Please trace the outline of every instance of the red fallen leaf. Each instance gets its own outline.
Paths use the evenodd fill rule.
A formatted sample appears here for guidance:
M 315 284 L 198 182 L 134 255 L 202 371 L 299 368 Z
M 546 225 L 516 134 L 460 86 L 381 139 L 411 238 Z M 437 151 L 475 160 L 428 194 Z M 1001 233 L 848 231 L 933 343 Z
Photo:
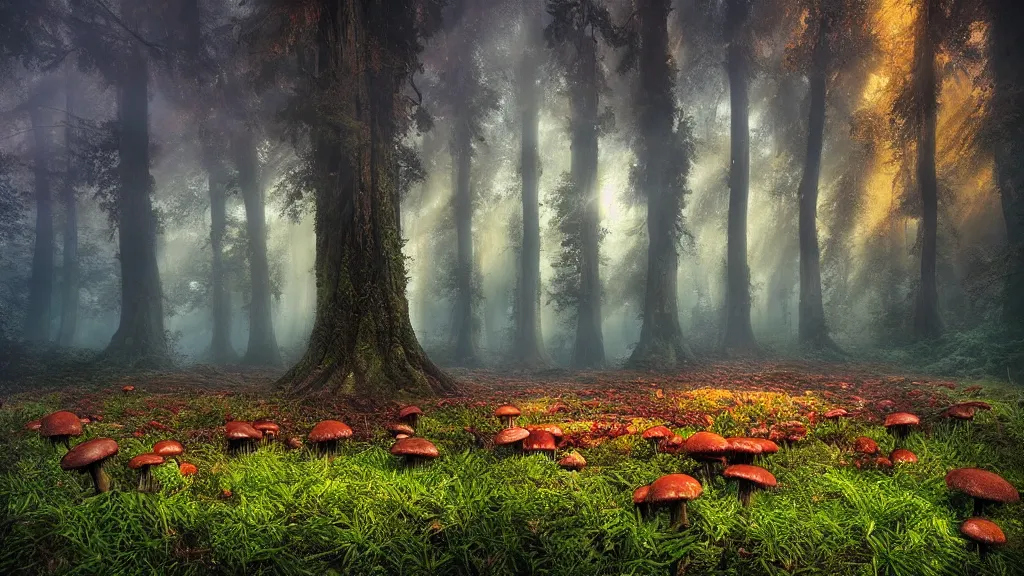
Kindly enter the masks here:
M 895 402 L 891 400 L 888 399 L 877 402 L 876 407 L 880 410 L 887 410 L 892 408 L 895 406 Z
M 303 443 L 301 439 L 293 436 L 289 438 L 286 442 L 287 447 L 293 449 L 298 449 L 302 447 Z
M 89 416 L 93 421 L 98 422 L 102 422 L 103 420 L 103 416 L 98 414 L 93 414 Z
M 228 413 L 227 412 L 224 416 L 224 421 L 226 422 L 224 423 L 233 421 L 233 418 L 232 414 Z
M 924 395 L 924 391 L 923 391 L 919 389 L 914 389 L 907 392 L 907 396 L 910 398 L 918 398 Z
M 745 558 L 749 558 L 755 555 L 751 552 L 742 547 L 740 547 L 737 552 L 739 556 Z
M 956 384 L 953 382 L 940 382 L 935 385 L 942 387 L 952 390 L 956 390 Z
M 555 402 L 557 403 L 550 405 L 546 411 L 547 415 L 565 412 L 569 411 L 568 407 L 564 404 L 560 402 Z
M 220 496 L 221 499 L 228 499 L 232 497 L 232 491 L 228 489 L 222 489 Z
M 92 421 L 87 417 L 81 417 L 80 419 L 80 423 L 83 424 L 88 424 Z
M 141 430 L 138 429 L 133 432 L 133 436 L 137 438 L 139 438 L 143 436 L 144 434 L 142 430 Z
M 861 397 L 856 395 L 853 395 L 849 398 L 853 401 L 857 403 L 861 403 L 862 404 L 866 402 L 866 400 L 865 399 Z
M 889 458 L 883 456 L 879 456 L 875 461 L 876 467 L 883 469 L 892 469 L 893 465 Z
M 660 388 L 655 391 L 655 397 L 659 399 L 663 399 L 665 395 L 663 389 Z
M 964 389 L 963 392 L 967 394 L 973 394 L 982 390 L 982 386 L 978 385 L 973 385 Z

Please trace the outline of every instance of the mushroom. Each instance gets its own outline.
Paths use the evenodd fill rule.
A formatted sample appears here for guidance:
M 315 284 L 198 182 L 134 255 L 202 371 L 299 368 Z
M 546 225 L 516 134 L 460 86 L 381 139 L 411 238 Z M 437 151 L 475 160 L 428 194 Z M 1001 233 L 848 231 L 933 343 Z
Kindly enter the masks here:
M 685 442 L 682 436 L 674 434 L 672 436 L 664 439 L 658 444 L 658 450 L 664 453 L 671 454 L 677 454 L 683 449 Z
M 331 455 L 336 453 L 338 445 L 338 441 L 352 436 L 353 431 L 348 425 L 336 420 L 326 420 L 319 423 L 309 432 L 308 439 L 311 444 L 313 444 L 322 455 L 326 454 Z
M 256 442 L 262 438 L 262 433 L 252 427 L 249 423 L 240 421 L 231 421 L 226 424 L 225 429 L 225 436 L 228 441 L 228 454 L 234 454 L 241 453 L 245 454 L 250 453 L 256 449 Z
M 903 448 L 899 448 L 892 451 L 889 456 L 889 459 L 893 465 L 904 464 L 910 464 L 917 463 L 918 459 L 912 451 Z
M 633 491 L 632 500 L 643 519 L 649 516 L 650 506 L 648 502 L 648 498 L 650 489 L 650 485 L 645 485 L 637 488 Z
M 175 440 L 162 440 L 153 445 L 152 453 L 161 456 L 166 459 L 175 459 L 183 453 L 183 447 L 181 443 Z
M 197 467 L 193 464 L 186 462 L 182 462 L 179 466 L 179 473 L 184 477 L 196 475 L 198 471 Z
M 69 450 L 61 460 L 60 465 L 63 470 L 69 471 L 90 472 L 97 494 L 108 491 L 110 487 L 110 480 L 103 468 L 105 461 L 118 453 L 118 445 L 116 441 L 110 438 L 96 438 L 78 444 Z
M 272 421 L 267 419 L 260 419 L 262 420 L 257 420 L 252 423 L 252 427 L 262 433 L 266 442 L 272 442 L 280 432 L 280 428 L 279 425 Z
M 527 430 L 531 431 L 539 430 L 548 432 L 554 437 L 556 441 L 560 441 L 564 436 L 564 432 L 558 425 L 552 424 L 539 424 L 526 426 Z
M 400 435 L 404 435 L 407 437 L 415 435 L 413 427 L 408 424 L 404 423 L 393 423 L 388 426 L 388 430 L 392 435 L 396 437 Z
M 294 436 L 287 439 L 286 444 L 287 448 L 294 449 L 300 449 L 303 445 L 303 441 L 299 438 Z
M 736 464 L 727 467 L 723 472 L 723 476 L 728 479 L 737 479 L 739 482 L 739 488 L 738 493 L 740 502 L 744 506 L 748 506 L 752 493 L 758 489 L 775 487 L 777 484 L 775 477 L 768 471 L 762 467 L 743 464 Z
M 884 425 L 889 431 L 895 435 L 898 442 L 902 441 L 909 435 L 911 428 L 919 425 L 920 421 L 919 417 L 911 413 L 905 412 L 895 412 L 887 416 L 885 420 Z
M 396 456 L 402 457 L 405 465 L 414 467 L 422 464 L 439 457 L 439 453 L 435 445 L 426 439 L 418 437 L 411 437 L 399 440 L 390 448 L 390 453 Z
M 666 505 L 670 507 L 671 525 L 674 529 L 679 526 L 685 527 L 689 525 L 686 506 L 688 501 L 698 498 L 703 492 L 702 484 L 693 477 L 683 474 L 668 474 L 657 479 L 650 486 L 647 500 L 649 504 L 656 506 Z
M 774 442 L 770 440 L 762 438 L 747 438 L 750 440 L 757 442 L 761 448 L 761 452 L 754 457 L 755 461 L 762 460 L 769 455 L 776 454 L 779 450 L 779 446 Z
M 28 422 L 24 425 L 25 430 L 34 431 L 38 431 L 41 427 L 41 419 L 37 419 Z
M 1000 476 L 992 472 L 975 468 L 963 468 L 950 471 L 945 478 L 946 485 L 949 489 L 961 492 L 973 498 L 974 502 L 974 516 L 982 516 L 984 505 L 988 503 L 1013 503 L 1021 500 L 1016 488 Z
M 842 408 L 836 408 L 826 411 L 823 415 L 824 418 L 835 422 L 841 420 L 849 415 L 848 411 Z
M 141 492 L 152 492 L 156 491 L 158 484 L 151 474 L 151 467 L 160 465 L 164 463 L 164 458 L 158 454 L 152 453 L 146 453 L 137 456 L 131 459 L 127 465 L 130 469 L 139 471 L 137 489 Z
M 860 436 L 854 440 L 854 451 L 866 455 L 874 455 L 879 452 L 879 448 L 876 442 L 870 438 L 864 436 Z
M 534 430 L 529 432 L 528 436 L 522 442 L 522 450 L 527 453 L 540 452 L 545 453 L 550 459 L 554 459 L 556 448 L 556 442 L 554 436 L 549 432 L 542 430 Z
M 684 446 L 684 451 L 695 460 L 702 463 L 703 473 L 706 479 L 710 479 L 712 475 L 712 469 L 715 463 L 725 463 L 725 457 L 729 452 L 730 444 L 723 436 L 709 432 L 697 432 L 686 439 Z
M 958 404 L 949 407 L 943 411 L 942 415 L 947 418 L 955 421 L 966 422 L 972 421 L 975 414 L 975 408 L 962 404 Z
M 984 518 L 972 517 L 963 522 L 960 527 L 960 533 L 968 539 L 976 543 L 978 547 L 979 555 L 982 559 L 986 554 L 990 546 L 1006 544 L 1006 536 L 997 524 Z
M 755 439 L 739 437 L 731 437 L 726 439 L 729 444 L 729 449 L 727 458 L 730 463 L 735 464 L 751 464 L 755 458 L 763 451 L 762 444 Z
M 70 449 L 70 438 L 82 435 L 82 425 L 78 416 L 72 412 L 64 411 L 59 411 L 48 415 L 41 419 L 41 425 L 39 429 L 40 435 L 45 438 L 54 446 L 58 444 L 63 444 L 66 449 Z
M 510 404 L 506 404 L 498 407 L 494 412 L 494 416 L 499 418 L 505 428 L 513 428 L 515 419 L 521 415 L 521 411 L 515 406 Z
M 424 412 L 417 406 L 413 405 L 404 407 L 399 412 L 399 420 L 414 428 L 416 427 L 419 418 Z
M 578 472 L 579 471 L 586 467 L 586 460 L 577 452 L 573 451 L 563 457 L 558 463 L 559 466 L 565 470 Z
M 522 447 L 522 442 L 530 436 L 530 431 L 524 428 L 516 427 L 511 427 L 503 430 L 496 435 L 494 441 L 495 446 L 511 446 L 519 451 Z
M 642 438 L 650 443 L 653 450 L 657 453 L 659 444 L 664 440 L 672 437 L 674 433 L 668 428 L 662 425 L 658 425 L 649 428 L 642 433 Z
M 136 386 L 132 385 L 126 385 L 122 387 L 122 392 L 126 394 L 134 391 Z

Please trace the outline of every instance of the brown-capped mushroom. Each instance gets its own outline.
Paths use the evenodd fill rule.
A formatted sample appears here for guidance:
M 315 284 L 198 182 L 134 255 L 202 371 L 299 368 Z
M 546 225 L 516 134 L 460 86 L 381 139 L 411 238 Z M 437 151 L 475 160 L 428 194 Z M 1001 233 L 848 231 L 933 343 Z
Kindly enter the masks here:
M 990 547 L 1006 544 L 1006 539 L 1005 535 L 998 525 L 991 521 L 983 518 L 972 517 L 962 523 L 960 530 L 961 534 L 968 539 L 977 544 L 980 557 L 984 558 Z
M 888 415 L 885 420 L 884 425 L 896 438 L 898 442 L 903 441 L 909 434 L 912 428 L 917 426 L 921 423 L 919 417 L 911 413 L 905 412 L 896 412 Z
M 336 453 L 339 441 L 353 436 L 353 431 L 348 425 L 336 420 L 326 420 L 317 424 L 310 432 L 308 436 L 309 442 L 314 445 L 321 455 L 332 455 Z
M 661 442 L 673 436 L 672 430 L 662 425 L 658 425 L 646 429 L 642 434 L 642 438 L 648 442 L 656 454 L 659 450 L 658 449 Z
M 267 419 L 261 419 L 253 422 L 252 427 L 263 434 L 263 440 L 266 442 L 273 442 L 274 440 L 280 432 L 280 426 L 276 423 Z
M 41 419 L 41 425 L 39 429 L 40 435 L 45 438 L 54 446 L 58 444 L 63 444 L 66 449 L 70 449 L 70 438 L 82 435 L 82 425 L 78 416 L 72 412 L 64 411 L 59 411 L 50 414 Z
M 103 465 L 108 459 L 117 454 L 119 448 L 117 442 L 110 438 L 95 438 L 78 444 L 70 449 L 61 460 L 60 465 L 63 470 L 85 472 L 90 473 L 97 494 L 108 491 L 110 487 L 110 480 L 103 469 Z
M 635 489 L 632 495 L 632 501 L 640 514 L 641 518 L 646 518 L 649 516 L 650 506 L 648 502 L 648 498 L 650 489 L 650 485 L 644 485 Z
M 434 444 L 424 438 L 416 437 L 411 437 L 399 440 L 390 448 L 390 453 L 403 459 L 405 466 L 416 467 L 439 457 L 439 452 Z
M 388 431 L 394 436 L 404 435 L 407 437 L 415 435 L 415 430 L 409 424 L 400 422 L 388 425 Z
M 577 452 L 573 451 L 566 455 L 561 459 L 559 460 L 558 465 L 565 470 L 577 472 L 586 467 L 586 460 Z
M 879 453 L 879 448 L 877 444 L 873 439 L 863 436 L 862 436 L 855 439 L 853 447 L 854 451 L 866 455 L 875 455 Z
M 739 488 L 738 493 L 740 502 L 744 506 L 748 506 L 753 492 L 759 489 L 771 488 L 777 485 L 776 479 L 770 472 L 763 468 L 758 466 L 741 464 L 736 464 L 727 467 L 723 472 L 723 476 L 728 479 L 735 479 L 739 481 Z
M 141 492 L 153 492 L 157 490 L 158 485 L 151 472 L 151 467 L 160 465 L 164 463 L 164 458 L 158 454 L 152 453 L 144 453 L 133 458 L 128 462 L 128 467 L 133 470 L 138 470 L 138 478 L 137 489 Z
M 713 473 L 713 468 L 716 463 L 724 463 L 729 452 L 729 442 L 722 436 L 709 432 L 698 432 L 685 439 L 684 450 L 688 456 L 701 463 L 704 477 L 709 480 Z
M 504 429 L 495 436 L 494 443 L 495 446 L 509 446 L 520 452 L 522 446 L 522 442 L 530 436 L 530 431 L 524 428 L 516 427 L 512 427 Z
M 225 436 L 228 442 L 228 454 L 247 454 L 256 450 L 258 441 L 262 438 L 262 433 L 255 429 L 250 423 L 239 421 L 230 421 L 225 426 Z
M 494 412 L 494 416 L 500 420 L 505 428 L 512 428 L 514 425 L 515 419 L 521 415 L 521 411 L 515 405 L 507 404 L 498 407 Z
M 412 405 L 410 406 L 406 406 L 401 409 L 398 414 L 399 420 L 407 424 L 413 428 L 417 426 L 418 421 L 423 412 L 418 406 Z
M 948 488 L 965 494 L 973 498 L 974 504 L 974 516 L 983 516 L 984 505 L 991 503 L 1014 503 L 1020 500 L 1019 494 L 1015 487 L 1000 476 L 990 471 L 974 468 L 962 468 L 950 471 L 945 477 L 945 481 Z
M 534 430 L 529 432 L 528 437 L 522 440 L 522 449 L 524 453 L 530 453 L 539 452 L 544 454 L 553 460 L 556 452 L 556 442 L 554 437 L 551 433 L 544 430 Z
M 694 478 L 685 474 L 668 474 L 657 479 L 650 486 L 648 497 L 649 504 L 656 506 L 669 506 L 671 513 L 671 526 L 675 528 L 680 526 L 685 527 L 689 525 L 686 506 L 688 501 L 698 498 L 703 492 L 702 484 Z
M 908 464 L 913 464 L 918 462 L 917 456 L 910 450 L 902 448 L 898 448 L 890 452 L 889 459 L 893 465 Z
M 731 437 L 726 439 L 729 444 L 729 449 L 727 457 L 728 461 L 733 464 L 751 464 L 757 456 L 761 454 L 763 450 L 762 444 L 755 439 L 751 438 L 737 437 Z
M 166 459 L 175 459 L 183 453 L 183 445 L 179 442 L 175 440 L 162 440 L 153 445 L 152 453 L 159 455 Z

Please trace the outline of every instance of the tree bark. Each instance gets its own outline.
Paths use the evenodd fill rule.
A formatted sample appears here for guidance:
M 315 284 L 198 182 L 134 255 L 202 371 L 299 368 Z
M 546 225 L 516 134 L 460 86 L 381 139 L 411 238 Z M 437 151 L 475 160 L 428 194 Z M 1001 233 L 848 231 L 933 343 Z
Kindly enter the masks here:
M 409 16 L 375 3 L 347 0 L 332 2 L 321 0 L 318 27 L 318 68 L 325 73 L 313 83 L 314 92 L 335 94 L 339 85 L 346 88 L 336 105 L 346 122 L 324 120 L 313 126 L 313 167 L 317 178 L 315 197 L 317 304 L 315 321 L 306 355 L 279 382 L 293 393 L 306 393 L 324 389 L 391 398 L 401 390 L 413 393 L 448 392 L 454 390 L 454 382 L 427 358 L 412 331 L 405 291 L 407 279 L 402 248 L 395 221 L 393 169 L 400 87 L 409 74 L 399 54 L 393 59 L 378 58 L 394 49 L 384 36 L 390 20 Z
M 69 346 L 73 343 L 77 329 L 79 302 L 78 226 L 77 203 L 76 196 L 75 145 L 74 120 L 76 81 L 74 64 L 70 62 L 65 71 L 66 76 L 65 91 L 65 177 L 62 190 L 62 198 L 65 209 L 65 218 L 63 236 L 61 314 L 58 341 L 61 346 Z
M 453 204 L 457 237 L 455 310 L 453 326 L 454 364 L 464 366 L 474 366 L 477 361 L 477 352 L 474 316 L 474 296 L 473 275 L 474 265 L 472 227 L 473 200 L 471 184 L 472 151 L 472 135 L 469 117 L 471 113 L 466 95 L 460 91 L 453 131 L 453 161 L 455 165 L 455 180 Z M 461 68 L 470 64 L 457 57 L 455 65 L 460 67 L 455 75 L 463 79 L 468 73 Z M 459 85 L 464 88 L 468 82 L 462 81 Z
M 34 184 L 36 212 L 35 239 L 31 275 L 29 283 L 29 296 L 25 330 L 25 339 L 34 342 L 48 342 L 50 338 L 51 309 L 54 267 L 54 232 L 49 167 L 49 139 L 46 115 L 41 107 L 34 105 L 29 108 L 34 138 L 33 154 Z
M 237 361 L 237 355 L 231 344 L 231 318 L 230 295 L 225 285 L 225 268 L 223 260 L 223 239 L 226 227 L 226 197 L 227 175 L 218 160 L 207 160 L 208 186 L 211 210 L 211 224 L 210 237 L 212 257 L 211 276 L 211 284 L 212 336 L 210 353 L 213 363 L 226 364 Z
M 156 254 L 156 220 L 151 201 L 152 180 L 149 170 L 148 93 L 148 63 L 141 47 L 135 46 L 127 57 L 119 85 L 119 108 L 118 137 L 120 165 L 120 196 L 118 204 L 118 223 L 122 297 L 120 323 L 107 349 L 107 353 L 127 357 L 127 361 L 165 362 L 168 358 L 167 340 L 164 332 L 162 292 Z
M 640 339 L 628 362 L 631 367 L 672 368 L 693 360 L 693 355 L 684 343 L 678 315 L 677 302 L 679 221 L 682 209 L 682 191 L 671 177 L 671 162 L 690 162 L 687 158 L 671 158 L 675 107 L 669 63 L 668 30 L 669 0 L 645 0 L 639 12 L 642 42 L 639 63 L 640 148 L 638 154 L 642 171 L 643 192 L 647 200 L 648 262 Z
M 539 69 L 541 48 L 542 8 L 535 0 L 524 0 L 524 16 L 527 29 L 527 42 L 520 65 L 519 86 L 521 125 L 520 167 L 522 180 L 522 209 L 523 231 L 517 292 L 515 332 L 511 358 L 517 365 L 532 368 L 550 367 L 552 361 L 544 350 L 540 316 L 540 247 L 539 192 L 540 161 L 538 149 L 539 110 L 540 106 Z
M 799 187 L 799 241 L 800 259 L 799 338 L 802 344 L 815 349 L 836 348 L 829 335 L 825 319 L 822 294 L 819 244 L 816 223 L 820 173 L 824 133 L 827 88 L 826 79 L 829 64 L 827 38 L 831 25 L 830 15 L 823 9 L 818 7 L 818 27 L 810 73 L 810 107 L 807 149 L 802 178 Z
M 248 347 L 243 360 L 246 364 L 273 366 L 280 366 L 282 362 L 272 322 L 272 300 L 265 217 L 264 193 L 259 176 L 259 162 L 256 151 L 256 143 L 248 129 L 235 129 L 232 138 L 232 151 L 246 214 L 251 299 L 249 304 L 250 324 Z
M 1024 160 L 1024 120 L 1018 112 L 1024 109 L 1024 68 L 1020 64 L 1024 59 L 1024 11 L 1016 0 L 991 0 L 991 64 L 993 72 L 994 90 L 990 121 L 995 138 L 994 150 L 997 181 L 1007 233 L 1009 264 L 1004 290 L 1004 323 L 1012 333 L 1024 334 L 1024 237 Z
M 937 266 L 937 179 L 935 159 L 936 145 L 937 82 L 934 39 L 934 19 L 938 10 L 935 0 L 928 0 L 922 4 L 921 25 L 917 41 L 915 78 L 918 98 L 917 179 L 922 202 L 920 275 L 914 320 L 914 331 L 918 338 L 929 339 L 941 336 L 942 328 L 938 305 L 936 270 Z
M 728 215 L 726 321 L 722 346 L 727 350 L 744 351 L 755 351 L 758 347 L 753 335 L 750 316 L 751 304 L 749 267 L 747 261 L 747 219 L 749 188 L 749 99 L 748 92 L 749 70 L 749 50 L 744 32 L 749 14 L 749 0 L 728 0 L 726 11 L 727 71 L 729 80 L 731 113 L 730 128 L 730 150 L 731 156 L 729 182 L 730 192 Z
M 599 245 L 601 238 L 600 207 L 596 181 L 598 162 L 598 88 L 596 39 L 580 29 L 576 42 L 578 53 L 578 79 L 570 90 L 572 116 L 570 173 L 581 211 L 580 225 L 581 255 L 576 337 L 571 362 L 573 368 L 599 368 L 605 365 L 605 354 L 603 342 L 601 309 L 602 289 L 600 278 L 600 262 Z

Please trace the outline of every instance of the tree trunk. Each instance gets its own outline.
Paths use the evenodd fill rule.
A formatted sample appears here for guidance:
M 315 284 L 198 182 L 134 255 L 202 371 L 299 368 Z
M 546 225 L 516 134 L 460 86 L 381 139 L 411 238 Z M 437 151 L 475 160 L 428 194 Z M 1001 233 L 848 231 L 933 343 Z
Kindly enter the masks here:
M 108 353 L 125 356 L 131 363 L 141 359 L 163 363 L 168 357 L 167 339 L 164 332 L 162 292 L 156 254 L 156 221 L 151 198 L 152 181 L 149 169 L 148 94 L 148 63 L 141 47 L 135 47 L 126 59 L 119 87 L 119 112 L 118 135 L 120 166 L 120 196 L 118 204 L 118 222 L 122 296 L 120 324 L 107 349 Z
M 347 88 L 335 106 L 347 122 L 319 122 L 313 126 L 313 167 L 317 178 L 315 197 L 317 304 L 315 321 L 306 355 L 279 382 L 295 394 L 325 389 L 377 396 L 392 396 L 400 390 L 416 393 L 453 391 L 455 383 L 426 357 L 412 330 L 405 291 L 407 279 L 401 242 L 396 232 L 392 171 L 395 149 L 398 94 L 407 72 L 400 57 L 375 59 L 393 49 L 383 36 L 391 19 L 409 16 L 379 4 L 350 0 L 331 2 L 321 0 L 318 27 L 318 69 L 326 72 L 314 87 L 315 91 L 335 94 L 339 83 Z
M 476 365 L 477 357 L 474 316 L 473 255 L 472 221 L 473 203 L 471 184 L 472 150 L 472 136 L 469 116 L 469 105 L 464 95 L 460 95 L 461 101 L 457 109 L 453 137 L 453 160 L 455 164 L 455 183 L 453 204 L 457 237 L 455 314 L 453 324 L 454 364 L 464 366 Z M 456 75 L 461 78 L 468 74 L 460 69 Z M 457 66 L 470 65 L 459 60 Z
M 750 278 L 747 260 L 747 219 L 749 188 L 749 108 L 748 85 L 749 78 L 748 53 L 749 49 L 745 37 L 749 7 L 748 0 L 728 0 L 726 11 L 727 71 L 729 80 L 731 113 L 730 128 L 730 147 L 731 157 L 729 181 L 730 192 L 728 213 L 726 322 L 722 347 L 728 350 L 743 351 L 753 351 L 757 349 L 752 330 L 750 315 L 751 309 Z
M 934 0 L 928 0 L 922 4 L 921 26 L 916 49 L 917 59 L 915 72 L 919 101 L 918 115 L 919 131 L 917 139 L 917 178 L 922 201 L 920 282 L 918 289 L 914 322 L 915 334 L 918 338 L 928 339 L 941 336 L 942 326 L 938 308 L 936 269 L 937 265 L 937 178 L 935 161 L 936 141 L 937 85 L 934 44 L 934 19 L 938 10 Z
M 993 0 L 991 10 L 992 26 L 990 50 L 994 81 L 994 89 L 990 121 L 997 140 L 994 147 L 997 183 L 1000 191 L 1002 208 L 1006 226 L 1010 263 L 1004 288 L 1004 323 L 1012 333 L 1024 333 L 1024 236 L 1024 161 L 1024 120 L 1018 112 L 1024 109 L 1024 69 L 1020 64 L 1024 59 L 1024 13 L 1016 0 Z
M 693 359 L 693 355 L 684 343 L 678 316 L 677 302 L 679 221 L 682 209 L 682 191 L 671 179 L 671 162 L 690 162 L 687 158 L 671 158 L 675 106 L 669 62 L 668 29 L 669 0 L 648 0 L 641 4 L 640 18 L 642 43 L 639 61 L 640 89 L 640 147 L 638 154 L 642 172 L 643 192 L 647 199 L 648 261 L 640 339 L 628 362 L 630 367 L 673 368 Z
M 605 365 L 605 354 L 603 342 L 601 308 L 602 289 L 600 278 L 599 244 L 601 239 L 600 206 L 596 183 L 598 154 L 598 101 L 596 40 L 581 29 L 577 40 L 579 79 L 571 89 L 572 124 L 570 173 L 581 211 L 580 226 L 581 253 L 580 258 L 580 288 L 578 302 L 576 339 L 571 361 L 573 368 L 599 368 Z
M 74 65 L 70 62 L 66 69 L 65 106 L 66 110 L 65 121 L 65 178 L 62 190 L 62 198 L 65 209 L 65 219 L 63 237 L 61 313 L 58 341 L 61 346 L 69 346 L 73 343 L 77 329 L 77 321 L 79 305 L 78 225 L 77 203 L 75 191 L 77 176 L 75 170 L 75 135 L 73 127 L 74 120 L 76 81 Z
M 521 144 L 522 208 L 523 230 L 517 291 L 515 333 L 511 358 L 518 366 L 539 368 L 551 365 L 551 361 L 544 349 L 540 318 L 540 247 L 539 192 L 540 161 L 538 149 L 539 110 L 540 106 L 539 69 L 541 50 L 542 7 L 532 0 L 526 0 L 524 10 L 527 29 L 527 42 L 520 66 L 519 89 L 521 116 Z
M 40 106 L 31 106 L 29 110 L 34 136 L 33 154 L 36 213 L 35 238 L 25 330 L 25 340 L 36 342 L 46 342 L 50 341 L 51 307 L 54 267 L 54 231 L 49 171 L 49 139 L 46 115 Z
M 819 7 L 818 30 L 810 75 L 810 109 L 806 159 L 799 188 L 799 239 L 800 259 L 799 338 L 802 344 L 816 349 L 836 347 L 829 336 L 825 320 L 822 293 L 819 244 L 816 226 L 820 171 L 824 134 L 826 99 L 826 78 L 829 64 L 827 38 L 831 22 L 827 13 Z
M 238 359 L 231 343 L 231 320 L 230 295 L 225 285 L 225 274 L 223 258 L 223 239 L 226 227 L 226 196 L 227 176 L 217 160 L 208 160 L 208 185 L 211 209 L 211 224 L 210 239 L 212 256 L 211 277 L 212 293 L 211 298 L 212 320 L 212 338 L 210 352 L 212 361 L 217 364 L 226 364 L 234 362 Z
M 272 323 L 272 297 L 268 257 L 264 202 L 264 194 L 259 177 L 259 163 L 256 151 L 256 144 L 250 132 L 244 128 L 234 130 L 232 146 L 235 164 L 238 174 L 239 186 L 245 207 L 250 277 L 250 327 L 248 347 L 243 360 L 246 364 L 273 366 L 280 366 L 282 362 Z

